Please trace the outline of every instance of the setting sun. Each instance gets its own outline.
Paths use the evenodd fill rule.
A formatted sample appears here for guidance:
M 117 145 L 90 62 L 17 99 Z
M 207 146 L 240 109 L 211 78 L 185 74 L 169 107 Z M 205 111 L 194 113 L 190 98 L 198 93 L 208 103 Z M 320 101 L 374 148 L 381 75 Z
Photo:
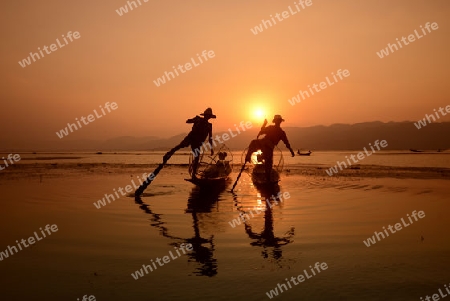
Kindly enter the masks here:
M 259 108 L 258 108 L 254 110 L 253 114 L 255 118 L 260 119 L 265 117 L 265 113 L 263 109 Z
M 248 109 L 250 120 L 256 124 L 262 124 L 264 120 L 265 119 L 269 118 L 270 113 L 271 109 L 269 104 L 265 103 L 261 105 L 262 104 L 258 103 L 256 104 L 249 104 Z

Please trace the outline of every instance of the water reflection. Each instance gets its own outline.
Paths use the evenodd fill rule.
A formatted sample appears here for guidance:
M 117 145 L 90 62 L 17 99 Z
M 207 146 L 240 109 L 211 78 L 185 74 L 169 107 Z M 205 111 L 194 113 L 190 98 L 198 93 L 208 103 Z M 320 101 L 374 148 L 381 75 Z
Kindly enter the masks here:
M 208 238 L 204 238 L 201 236 L 199 224 L 201 223 L 205 213 L 210 213 L 215 206 L 217 207 L 220 194 L 225 190 L 226 185 L 204 188 L 194 187 L 192 190 L 188 199 L 188 203 L 186 213 L 192 215 L 194 233 L 194 237 L 193 237 L 187 241 L 193 245 L 193 251 L 188 254 L 190 261 L 194 261 L 200 264 L 200 265 L 193 274 L 212 277 L 218 273 L 218 265 L 217 260 L 214 256 L 215 247 L 214 242 L 214 235 L 212 235 Z
M 243 207 L 235 194 L 234 199 L 237 209 L 241 212 L 241 216 L 248 217 L 244 219 L 244 226 L 245 232 L 251 241 L 249 245 L 262 248 L 261 255 L 264 259 L 273 259 L 278 266 L 282 268 L 282 246 L 292 243 L 296 228 L 292 227 L 282 236 L 276 236 L 274 232 L 274 210 L 281 202 L 285 202 L 283 198 L 274 200 L 280 192 L 280 187 L 275 185 L 267 188 L 262 187 L 258 187 L 257 202 L 261 204 L 257 209 L 264 212 L 264 223 L 263 227 L 259 232 L 253 229 L 252 222 L 254 219 Z M 250 208 L 254 213 L 253 208 Z
M 210 213 L 217 204 L 220 195 L 225 189 L 228 182 L 221 185 L 204 188 L 194 187 L 190 193 L 187 204 L 186 214 L 190 214 L 192 218 L 193 236 L 188 238 L 183 238 L 170 234 L 165 222 L 162 220 L 162 215 L 156 213 L 151 210 L 150 206 L 142 201 L 141 197 L 136 197 L 135 200 L 141 210 L 150 215 L 151 226 L 157 228 L 161 235 L 172 240 L 169 245 L 174 246 L 178 246 L 182 243 L 189 243 L 193 245 L 193 250 L 186 254 L 188 257 L 188 261 L 197 265 L 193 273 L 198 276 L 205 276 L 212 277 L 218 274 L 218 265 L 217 260 L 214 256 L 215 247 L 214 240 L 214 235 L 207 237 L 202 237 L 200 226 L 205 213 Z
M 226 183 L 221 186 L 202 188 L 195 186 L 191 191 L 188 198 L 185 213 L 192 216 L 192 223 L 193 233 L 191 237 L 181 237 L 173 235 L 169 230 L 167 223 L 163 219 L 163 215 L 155 212 L 140 197 L 136 197 L 135 200 L 141 210 L 150 215 L 150 225 L 158 230 L 159 234 L 170 239 L 169 245 L 174 246 L 178 246 L 183 243 L 189 243 L 193 245 L 193 250 L 187 253 L 188 262 L 194 265 L 193 275 L 213 277 L 218 274 L 218 262 L 215 256 L 216 247 L 214 241 L 214 235 L 209 235 L 205 234 L 205 229 L 212 230 L 217 229 L 219 218 L 209 213 L 220 214 L 219 207 L 219 201 L 226 187 L 230 183 Z M 293 242 L 293 238 L 295 229 L 293 227 L 282 236 L 276 236 L 274 226 L 274 213 L 280 205 L 279 203 L 270 198 L 280 193 L 280 189 L 277 185 L 268 189 L 259 189 L 259 193 L 257 199 L 260 203 L 259 209 L 263 212 L 264 224 L 261 230 L 255 229 L 256 219 L 244 220 L 243 227 L 246 235 L 250 240 L 250 245 L 254 247 L 262 248 L 261 255 L 264 259 L 274 260 L 279 267 L 282 267 L 282 247 Z M 248 210 L 244 210 L 242 203 L 238 199 L 236 194 L 233 198 L 238 211 L 244 214 L 249 214 Z

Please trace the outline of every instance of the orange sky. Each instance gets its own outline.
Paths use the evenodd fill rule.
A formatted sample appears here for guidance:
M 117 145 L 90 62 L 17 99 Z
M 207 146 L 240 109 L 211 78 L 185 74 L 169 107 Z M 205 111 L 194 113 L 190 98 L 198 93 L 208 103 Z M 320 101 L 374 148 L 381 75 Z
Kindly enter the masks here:
M 448 54 L 450 50 L 450 2 L 446 0 L 420 1 L 415 0 L 381 1 L 342 0 L 338 1 L 312 1 L 313 5 L 257 35 L 249 31 L 272 14 L 281 13 L 294 4 L 294 0 L 164 1 L 150 1 L 122 16 L 115 11 L 127 2 L 122 0 L 100 1 L 43 1 L 13 1 L 3 4 L 0 18 L 2 46 L 0 50 L 1 72 L 1 121 L 0 143 L 11 148 L 17 141 L 58 140 L 55 133 L 77 118 L 87 115 L 108 101 L 118 103 L 118 109 L 71 134 L 70 139 L 94 138 L 103 139 L 121 135 L 138 136 L 153 135 L 163 137 L 189 131 L 191 127 L 183 122 L 211 106 L 218 117 L 214 122 L 214 130 L 226 130 L 242 120 L 263 121 L 254 119 L 253 112 L 258 106 L 264 109 L 270 121 L 273 114 L 281 114 L 286 120 L 283 126 L 308 126 L 321 124 L 416 120 L 437 108 L 450 104 L 448 84 L 450 65 Z M 427 22 L 438 22 L 439 29 L 382 59 L 375 54 L 397 38 L 411 34 Z M 177 64 L 185 64 L 203 50 L 214 50 L 215 57 L 159 87 L 152 82 Z M 318 84 L 339 69 L 348 69 L 352 75 L 294 106 L 289 105 L 288 100 L 314 83 Z M 69 31 L 79 31 L 80 38 L 24 68 L 17 63 L 44 45 L 49 45 Z

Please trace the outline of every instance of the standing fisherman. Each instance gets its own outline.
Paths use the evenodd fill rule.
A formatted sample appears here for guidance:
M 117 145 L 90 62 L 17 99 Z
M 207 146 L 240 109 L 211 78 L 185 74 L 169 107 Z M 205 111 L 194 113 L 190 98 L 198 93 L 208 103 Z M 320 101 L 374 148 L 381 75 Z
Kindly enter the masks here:
M 187 120 L 186 123 L 193 123 L 192 129 L 190 133 L 183 139 L 181 143 L 173 148 L 163 156 L 163 164 L 165 164 L 176 151 L 187 146 L 191 146 L 194 157 L 192 173 L 192 178 L 196 180 L 196 172 L 198 167 L 199 157 L 199 151 L 208 136 L 208 141 L 211 147 L 211 156 L 215 155 L 212 148 L 212 124 L 207 121 L 212 118 L 217 118 L 212 112 L 212 108 L 208 108 L 200 115 L 205 117 L 197 116 L 193 118 Z
M 270 177 L 272 169 L 273 159 L 273 151 L 275 146 L 282 140 L 291 153 L 294 158 L 295 154 L 290 145 L 285 132 L 281 129 L 280 124 L 285 120 L 279 115 L 275 115 L 272 121 L 276 125 L 271 125 L 267 127 L 263 127 L 259 133 L 257 137 L 261 135 L 265 134 L 265 137 L 251 141 L 248 151 L 245 158 L 245 162 L 251 162 L 251 157 L 252 153 L 261 150 L 263 157 L 265 161 L 265 173 L 267 182 L 270 182 Z

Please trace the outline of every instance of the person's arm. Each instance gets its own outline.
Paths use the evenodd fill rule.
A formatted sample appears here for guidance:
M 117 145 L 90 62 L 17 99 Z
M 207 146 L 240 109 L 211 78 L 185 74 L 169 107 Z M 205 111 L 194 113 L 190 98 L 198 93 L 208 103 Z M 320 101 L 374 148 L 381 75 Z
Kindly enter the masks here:
M 264 134 L 262 129 L 261 131 L 260 129 L 260 131 L 257 136 L 257 140 L 259 137 L 260 136 Z
M 260 135 L 264 135 L 267 134 L 269 127 L 263 127 L 258 134 L 257 139 L 258 139 Z
M 260 131 L 257 136 L 257 140 L 259 137 L 259 136 L 265 134 L 265 131 L 264 131 L 266 127 L 267 123 L 267 119 L 265 119 Z
M 295 155 L 295 154 L 291 147 L 285 132 L 283 130 L 282 140 L 286 146 L 290 151 L 291 152 L 291 156 L 294 157 Z
M 200 116 L 195 116 L 197 117 L 191 118 L 186 120 L 186 123 L 195 123 L 199 117 Z

